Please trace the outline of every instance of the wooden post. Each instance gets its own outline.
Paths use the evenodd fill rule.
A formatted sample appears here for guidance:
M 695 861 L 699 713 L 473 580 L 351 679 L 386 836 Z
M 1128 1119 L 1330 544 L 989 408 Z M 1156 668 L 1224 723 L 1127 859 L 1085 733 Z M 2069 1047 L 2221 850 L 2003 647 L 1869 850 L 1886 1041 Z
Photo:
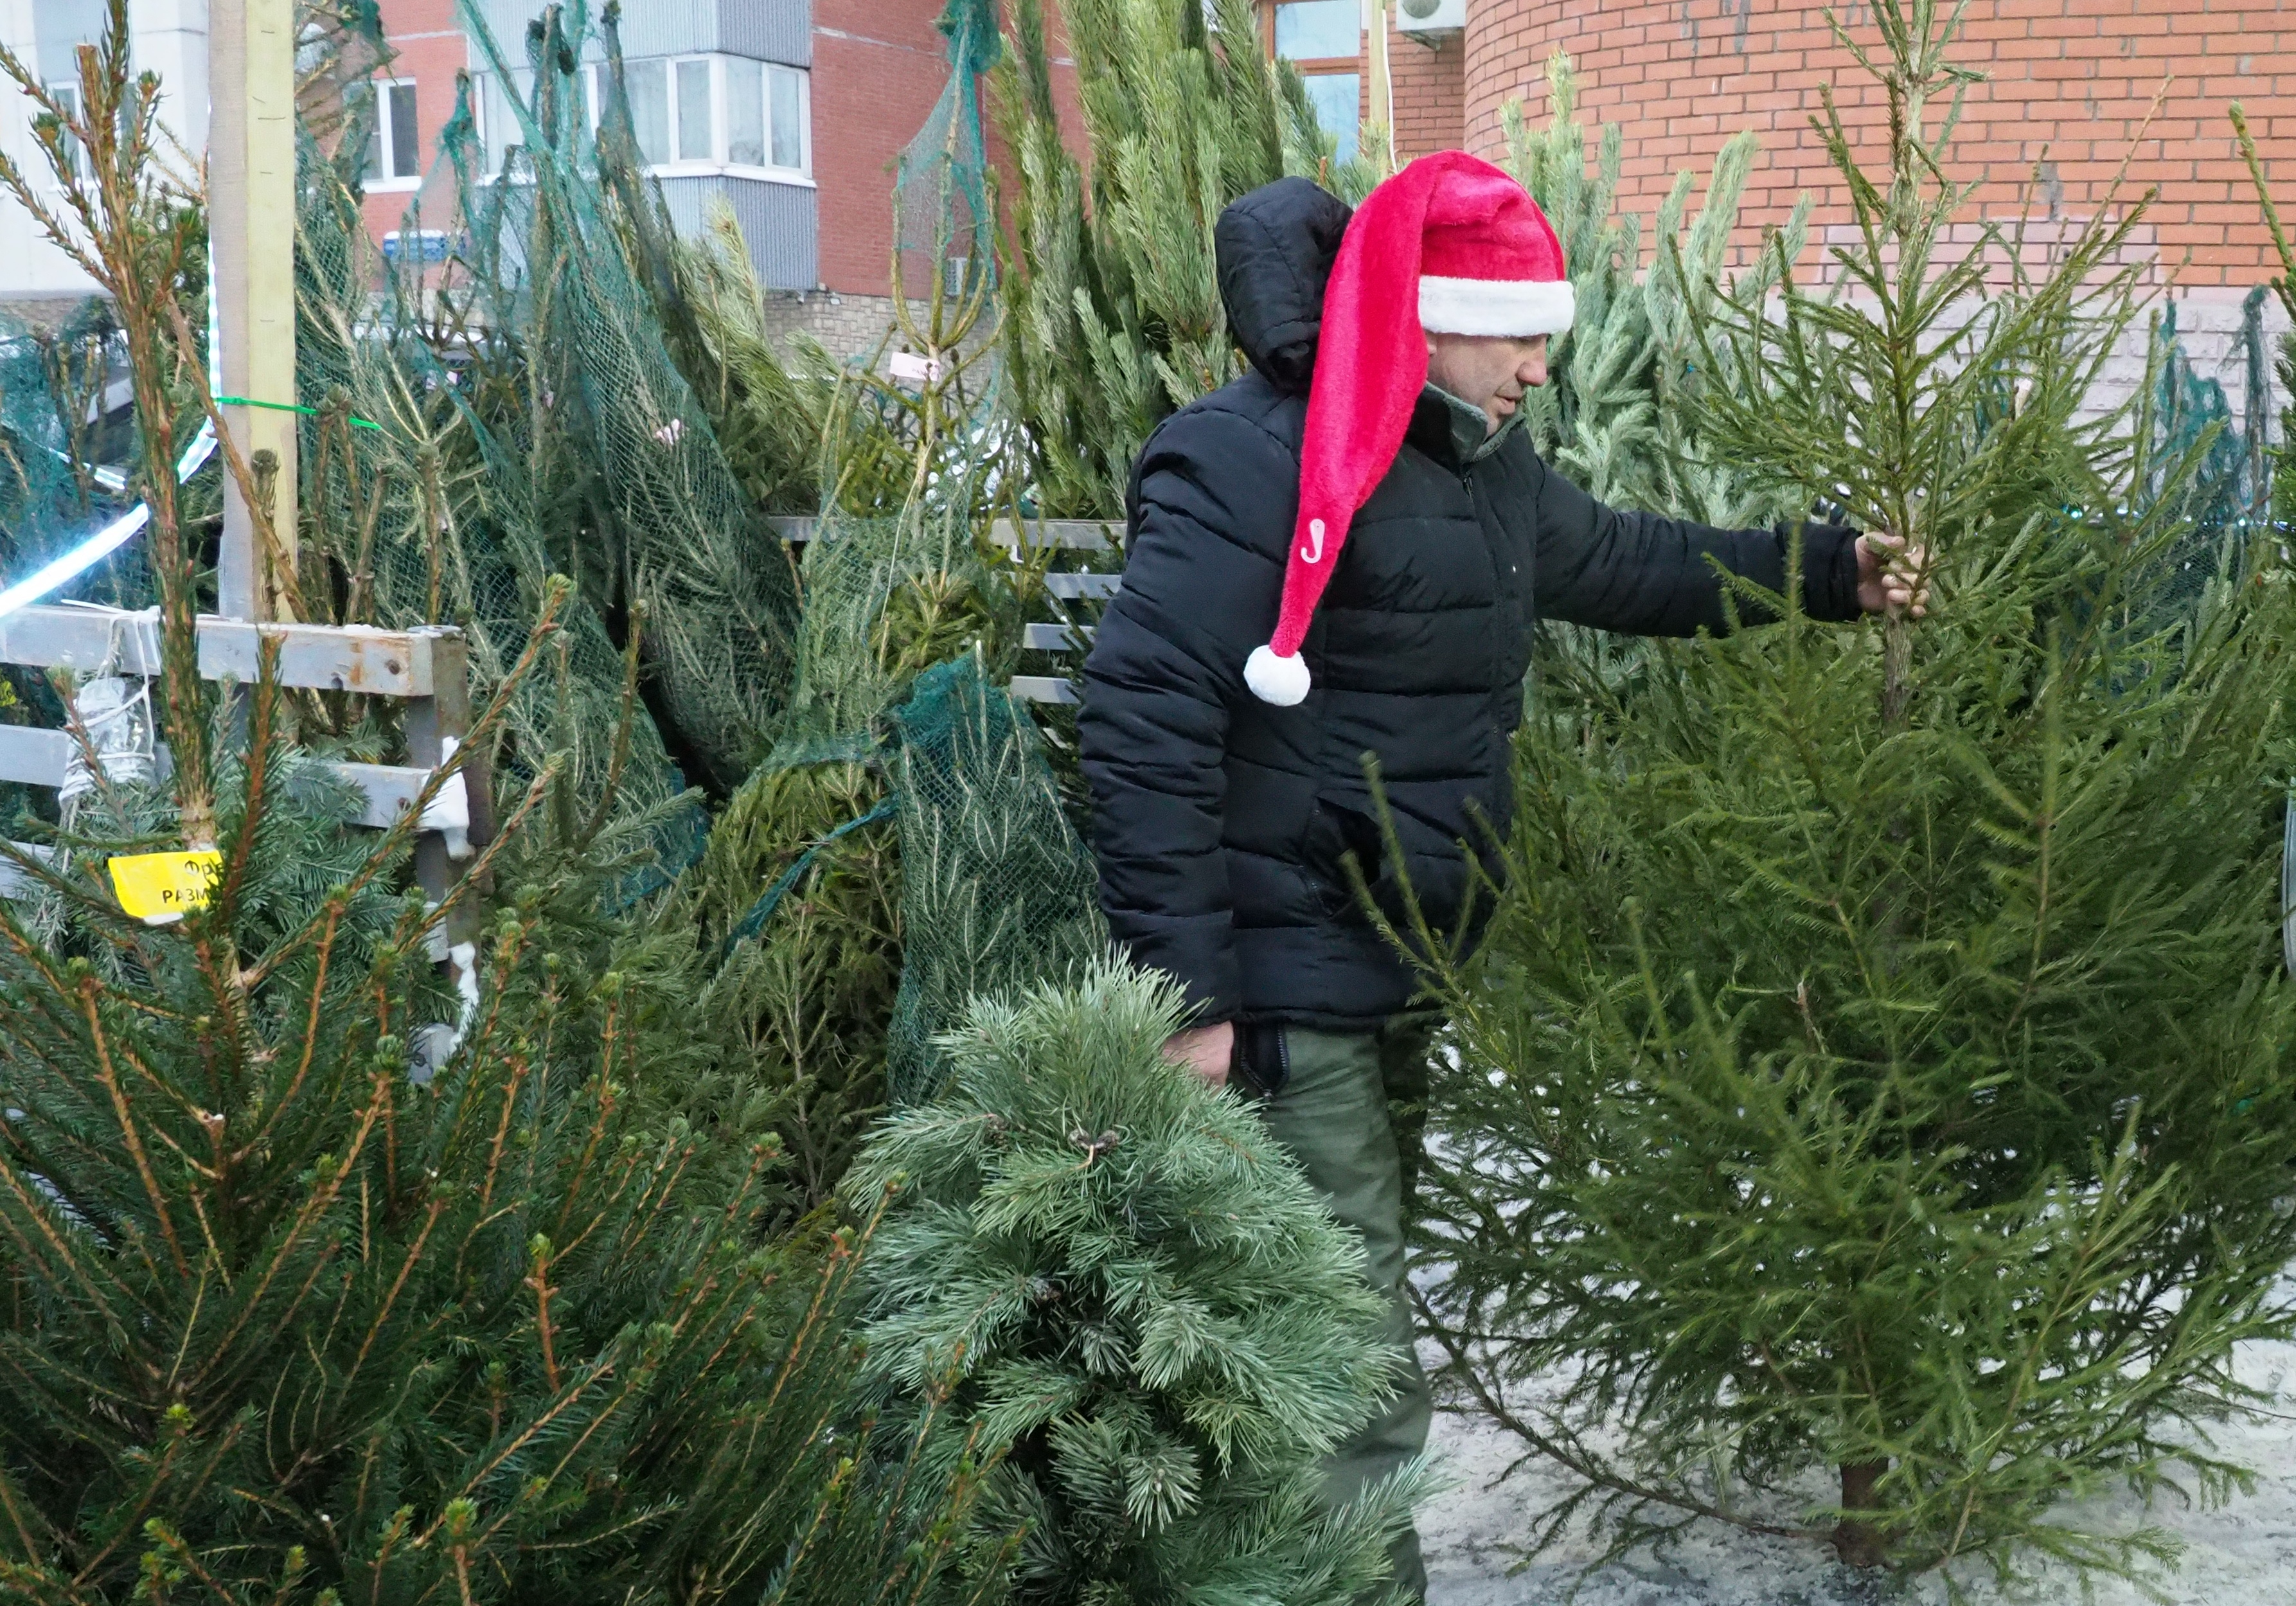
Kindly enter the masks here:
M 297 401 L 293 249 L 296 222 L 293 0 L 212 0 L 209 14 L 209 225 L 219 330 L 222 395 L 291 406 Z M 232 406 L 222 409 L 229 438 L 251 465 L 262 451 L 275 457 L 272 518 L 282 556 L 291 562 L 297 537 L 296 414 L 270 408 Z M 218 579 L 220 612 L 227 618 L 275 619 L 263 550 L 253 516 L 227 472 Z
M 468 733 L 470 718 L 466 642 L 458 629 L 428 627 L 418 633 L 427 638 L 430 662 L 431 695 L 410 700 L 406 708 L 405 728 L 410 764 L 426 769 L 440 766 Z M 461 872 L 449 855 L 447 842 L 437 832 L 419 832 L 414 853 L 416 876 L 430 903 L 442 900 Z M 492 837 L 485 768 L 468 760 L 461 779 L 470 807 L 469 845 L 473 850 Z M 450 946 L 474 939 L 479 911 L 467 905 L 448 915 L 446 935 Z

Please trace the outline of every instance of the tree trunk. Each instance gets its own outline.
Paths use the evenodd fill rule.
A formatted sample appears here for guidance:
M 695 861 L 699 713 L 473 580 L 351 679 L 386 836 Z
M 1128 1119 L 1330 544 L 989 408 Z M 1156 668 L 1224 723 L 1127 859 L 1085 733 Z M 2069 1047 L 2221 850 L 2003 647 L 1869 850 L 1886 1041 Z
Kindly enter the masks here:
M 1882 1509 L 1875 1487 L 1889 1464 L 1885 1460 L 1841 1465 L 1841 1507 L 1845 1514 L 1834 1531 L 1833 1541 L 1839 1559 L 1844 1565 L 1864 1569 L 1878 1568 L 1886 1561 L 1886 1545 L 1881 1531 L 1873 1524 L 1855 1519 L 1848 1513 Z
M 1884 623 L 1884 681 L 1881 712 L 1885 731 L 1893 733 L 1902 729 L 1906 722 L 1910 698 L 1911 622 L 1904 618 L 1889 618 Z

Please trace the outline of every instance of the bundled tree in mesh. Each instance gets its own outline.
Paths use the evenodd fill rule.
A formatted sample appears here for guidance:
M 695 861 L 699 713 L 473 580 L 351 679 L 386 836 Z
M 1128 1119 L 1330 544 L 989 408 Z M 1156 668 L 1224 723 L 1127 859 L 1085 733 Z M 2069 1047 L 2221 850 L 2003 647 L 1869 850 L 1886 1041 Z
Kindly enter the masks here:
M 923 1401 L 953 1376 L 952 1408 L 964 1413 L 1004 1459 L 994 1479 L 992 1532 L 1026 1521 L 1011 1598 L 1028 1602 L 1283 1602 L 1287 1606 L 1344 1606 L 1387 1599 L 1388 1547 L 1430 1479 L 1414 1465 L 1336 1510 L 1320 1504 L 1321 1456 L 1365 1420 L 1391 1388 L 1396 1358 L 1381 1340 L 1380 1303 L 1364 1281 L 1361 1245 L 1337 1225 L 1245 1106 L 1171 1070 L 1160 1048 L 1185 1012 L 1176 987 L 1102 958 L 1074 981 L 975 1002 L 939 1045 L 953 1069 L 944 1100 L 897 1115 L 877 1131 L 848 1184 L 859 1205 L 898 1185 L 865 1274 L 873 1292 L 868 1366 L 898 1403 Z
M 643 635 L 644 604 L 632 602 L 602 555 L 612 542 L 597 512 L 609 500 L 561 348 L 549 340 L 530 304 L 499 283 L 507 217 L 486 176 L 466 97 L 441 135 L 442 160 L 401 217 L 401 242 L 441 242 L 439 261 L 413 247 L 387 260 L 367 234 L 359 176 L 375 115 L 372 85 L 357 79 L 332 97 L 301 94 L 297 236 L 299 391 L 316 414 L 301 424 L 299 566 L 285 599 L 296 612 L 327 622 L 459 626 L 468 646 L 475 692 L 490 694 L 524 645 L 554 571 L 570 565 L 580 581 L 562 607 L 545 671 L 522 682 L 485 756 L 487 769 L 515 790 L 556 756 L 584 812 L 607 808 L 600 841 L 634 863 L 614 894 L 619 899 L 660 885 L 693 855 L 702 825 L 648 707 L 628 705 L 627 646 Z M 389 707 L 332 694 L 298 709 L 298 740 L 353 758 L 381 758 L 391 742 Z M 308 15 L 307 37 L 337 42 L 331 58 L 373 63 L 389 60 L 372 12 Z
M 490 326 L 515 330 L 530 381 L 529 411 L 574 423 L 578 447 L 594 463 L 589 516 L 577 529 L 597 545 L 571 553 L 578 576 L 598 588 L 610 618 L 637 599 L 649 604 L 655 710 L 670 724 L 684 756 L 728 791 L 766 751 L 792 673 L 798 593 L 789 557 L 727 465 L 702 409 L 670 355 L 629 244 L 637 225 L 596 178 L 600 160 L 636 165 L 610 19 L 604 114 L 594 141 L 585 121 L 578 55 L 589 34 L 586 6 L 548 10 L 523 41 L 532 94 L 503 96 L 519 133 L 494 181 L 480 185 L 474 130 L 466 119 L 452 130 L 466 258 L 476 281 L 477 309 Z M 501 48 L 475 20 L 473 35 L 499 85 L 518 82 Z
M 2148 433 L 2083 407 L 2136 307 L 2132 272 L 2114 266 L 2142 208 L 2110 209 L 2034 274 L 2005 224 L 1965 257 L 1947 244 L 1971 191 L 1947 174 L 1959 90 L 1949 20 L 1930 0 L 1883 0 L 1857 48 L 1882 91 L 1881 163 L 1868 166 L 1827 94 L 1820 119 L 1856 227 L 1816 288 L 1782 270 L 1778 301 L 1717 299 L 1696 318 L 1699 362 L 1731 361 L 1743 389 L 1702 391 L 1708 447 L 1797 497 L 1832 497 L 1857 521 L 1928 549 L 1929 616 L 1834 627 L 1798 618 L 1796 597 L 1737 594 L 1785 622 L 1726 640 L 1664 646 L 1631 698 L 1569 654 L 1545 654 L 1519 750 L 1519 824 L 1487 947 L 1472 964 L 1447 959 L 1442 933 L 1409 930 L 1453 1019 L 1458 1072 L 1439 1078 L 1431 1123 L 1447 1135 L 1421 1184 L 1429 1328 L 1447 1352 L 1447 1382 L 1577 1479 L 1524 1537 L 1536 1546 L 1590 1515 L 1620 1545 L 1705 1519 L 1828 1543 L 1857 1565 L 2139 1571 L 2176 1547 L 2160 1528 L 2095 1528 L 2062 1504 L 2111 1484 L 2223 1495 L 2248 1477 L 2210 1452 L 2206 1423 L 2250 1400 L 2230 1364 L 2234 1344 L 2292 1331 L 2280 1275 L 2296 1240 L 2284 1201 L 2296 1115 L 2276 896 L 2292 659 L 2292 579 L 2272 543 L 2251 542 L 2191 608 L 2154 608 L 2161 558 L 2187 537 L 2205 437 L 2161 464 Z
M 903 974 L 890 1028 L 888 1073 L 895 1099 L 912 1103 L 935 1096 L 948 1069 L 940 1042 L 973 998 L 1008 996 L 1048 979 L 1069 975 L 1107 946 L 1092 859 L 1061 806 L 1034 725 L 1009 692 L 989 682 L 979 658 L 968 655 L 939 666 L 919 679 L 914 697 L 888 716 L 897 746 L 890 779 L 898 799 L 902 873 Z

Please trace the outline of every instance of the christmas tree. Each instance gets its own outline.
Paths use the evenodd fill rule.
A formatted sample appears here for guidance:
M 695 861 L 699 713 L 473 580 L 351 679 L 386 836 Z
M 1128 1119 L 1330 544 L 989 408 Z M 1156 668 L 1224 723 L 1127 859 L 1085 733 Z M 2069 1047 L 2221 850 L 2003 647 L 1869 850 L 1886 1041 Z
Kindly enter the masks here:
M 405 882 L 419 807 L 380 836 L 357 828 L 349 790 L 297 750 L 270 647 L 256 684 L 222 700 L 197 675 L 190 559 L 172 501 L 170 382 L 207 412 L 186 308 L 181 207 L 151 159 L 157 85 L 129 78 L 126 7 L 115 3 L 104 42 L 80 53 L 80 108 L 45 103 L 43 143 L 79 231 L 54 231 L 107 276 L 132 354 L 166 639 L 162 725 L 176 768 L 165 788 L 105 770 L 70 805 L 44 856 L 0 846 L 31 892 L 0 906 L 0 1591 L 29 1602 L 444 1600 L 849 1602 L 857 1587 L 904 1600 L 980 1599 L 996 1574 L 961 1586 L 951 1566 L 983 1476 L 931 1401 L 889 1434 L 855 1410 L 854 1274 L 872 1225 L 824 1241 L 764 1241 L 759 1219 L 779 1191 L 775 1154 L 666 1115 L 635 1084 L 682 1085 L 710 1047 L 691 1027 L 692 971 L 600 912 L 627 865 L 598 848 L 609 807 L 544 760 L 455 890 L 431 905 Z M 167 844 L 214 851 L 204 895 L 170 924 L 136 921 L 112 897 L 107 860 Z M 570 585 L 548 586 L 531 635 L 423 802 L 496 737 L 548 650 Z M 431 962 L 431 937 L 494 885 L 460 987 Z
M 1304 173 L 1355 199 L 1387 170 L 1376 139 L 1354 162 L 1335 165 L 1295 69 L 1270 61 L 1250 0 L 1176 5 L 1166 0 L 1074 0 L 1062 9 L 1077 70 L 1091 157 L 1088 174 L 1065 145 L 1054 101 L 1042 0 L 1016 0 L 1012 37 L 996 75 L 998 119 L 1016 168 L 1004 283 L 1005 363 L 1038 505 L 1048 517 L 1120 517 L 1131 463 L 1158 422 L 1182 406 L 1242 373 L 1244 361 L 1229 339 L 1216 276 L 1212 234 L 1218 214 L 1233 200 L 1289 172 Z
M 1042 987 L 1008 1002 L 980 1001 L 940 1044 L 953 1068 L 944 1101 L 899 1113 L 877 1131 L 848 1184 L 859 1201 L 899 1188 L 866 1273 L 875 1290 L 869 1365 L 900 1400 L 922 1400 L 953 1376 L 952 1406 L 979 1425 L 985 1449 L 1004 1452 L 991 1508 L 1027 1528 L 1014 1570 L 1014 1601 L 1086 1605 L 1212 1600 L 1333 1606 L 1381 1598 L 1389 1545 L 1427 1480 L 1413 1468 L 1340 1510 L 1320 1507 L 1318 1458 L 1372 1413 L 1392 1377 L 1358 1244 L 1338 1227 L 1244 1106 L 1173 1072 L 1160 1049 L 1184 1013 L 1176 988 L 1104 960 L 1071 987 Z
M 1953 177 L 1949 138 L 1967 74 L 1949 60 L 1955 20 L 1931 0 L 1878 0 L 1874 37 L 1844 37 L 1882 91 L 1879 163 L 1826 96 L 1820 119 L 1852 222 L 1813 285 L 1774 239 L 1771 284 L 1693 307 L 1697 373 L 1685 395 L 1707 450 L 1805 508 L 1820 497 L 1927 553 L 1928 614 L 1841 629 L 1800 618 L 1797 599 L 1736 589 L 1735 606 L 1785 619 L 1725 640 L 1653 646 L 1653 671 L 1624 689 L 1567 652 L 1543 655 L 1520 749 L 1518 830 L 1482 955 L 1452 962 L 1442 932 L 1411 932 L 1453 1017 L 1461 1069 L 1439 1086 L 1423 1249 L 1442 1273 L 1428 1305 L 1451 1384 L 1579 1480 L 1527 1538 L 1595 1517 L 1620 1546 L 1706 1518 L 1832 1543 L 1844 1561 L 1915 1571 L 1956 1562 L 2136 1571 L 2174 1552 L 2166 1534 L 2087 1529 L 2061 1504 L 2108 1484 L 2220 1496 L 2245 1477 L 2210 1453 L 2206 1423 L 2249 1398 L 2229 1365 L 2234 1344 L 2292 1329 L 2276 1282 L 2296 1241 L 2285 1200 L 2296 1111 L 2277 902 L 2292 661 L 2291 578 L 2274 543 L 2195 543 L 2194 484 L 2208 438 L 2161 458 L 2145 419 L 2083 414 L 2100 365 L 2139 310 L 2126 246 L 2142 203 L 2054 235 L 1988 223 L 1975 247 L 1951 244 L 1974 188 Z

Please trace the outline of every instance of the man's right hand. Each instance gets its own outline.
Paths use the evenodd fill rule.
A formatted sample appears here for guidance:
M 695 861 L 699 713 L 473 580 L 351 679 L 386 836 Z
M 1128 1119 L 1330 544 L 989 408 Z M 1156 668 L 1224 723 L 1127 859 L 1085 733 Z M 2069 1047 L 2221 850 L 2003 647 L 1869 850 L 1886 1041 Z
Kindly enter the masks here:
M 1187 1067 L 1214 1088 L 1225 1087 L 1234 1049 L 1234 1028 L 1233 1022 L 1224 1021 L 1181 1031 L 1168 1038 L 1162 1050 L 1168 1061 Z

